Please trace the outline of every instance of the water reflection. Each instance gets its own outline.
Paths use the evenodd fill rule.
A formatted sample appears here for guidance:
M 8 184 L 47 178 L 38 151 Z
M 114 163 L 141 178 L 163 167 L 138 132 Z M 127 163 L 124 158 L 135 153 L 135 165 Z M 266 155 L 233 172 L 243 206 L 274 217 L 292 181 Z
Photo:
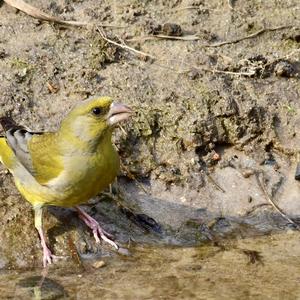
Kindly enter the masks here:
M 78 268 L 77 264 L 72 260 L 67 261 L 61 260 L 41 274 L 37 271 L 7 271 L 0 273 L 0 299 L 96 299 L 106 300 L 117 299 L 224 299 L 299 299 L 300 291 L 299 281 L 300 275 L 300 232 L 290 230 L 284 233 L 265 236 L 226 240 L 220 239 L 209 244 L 196 247 L 154 246 L 132 245 L 130 249 L 132 256 L 117 255 L 112 257 L 101 257 L 102 263 L 97 263 L 91 259 L 83 259 L 84 268 Z
M 27 277 L 22 279 L 17 283 L 18 291 L 22 296 L 22 298 L 27 296 L 34 300 L 54 299 L 58 299 L 67 297 L 68 295 L 64 289 L 64 287 L 56 281 L 47 277 L 48 273 L 48 268 L 42 271 L 42 276 L 35 276 Z

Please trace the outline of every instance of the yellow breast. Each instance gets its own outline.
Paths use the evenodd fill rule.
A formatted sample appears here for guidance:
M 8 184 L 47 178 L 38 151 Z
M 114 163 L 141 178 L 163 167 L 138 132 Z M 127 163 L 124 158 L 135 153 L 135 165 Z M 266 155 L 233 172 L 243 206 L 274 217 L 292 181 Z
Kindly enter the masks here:
M 26 177 L 15 176 L 15 183 L 21 194 L 33 205 L 53 205 L 67 207 L 74 206 L 86 202 L 110 184 L 115 178 L 119 170 L 119 158 L 117 153 L 112 144 L 108 145 L 100 151 L 92 155 L 79 155 L 69 156 L 64 158 L 64 171 L 57 177 L 51 180 L 44 185 L 39 184 L 29 173 Z

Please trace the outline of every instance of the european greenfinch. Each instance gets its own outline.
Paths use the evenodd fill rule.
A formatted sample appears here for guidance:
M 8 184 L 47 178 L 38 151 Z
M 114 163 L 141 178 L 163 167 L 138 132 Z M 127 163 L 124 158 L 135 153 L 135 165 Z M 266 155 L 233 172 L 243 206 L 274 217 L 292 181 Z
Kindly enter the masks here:
M 118 245 L 109 238 L 109 234 L 104 231 L 96 220 L 90 216 L 78 205 L 86 202 L 114 181 L 119 169 L 119 157 L 111 140 L 114 126 L 120 122 L 129 118 L 132 112 L 128 106 L 114 102 L 108 97 L 98 97 L 83 101 L 76 105 L 61 123 L 60 127 L 57 132 L 30 132 L 25 127 L 16 125 L 12 119 L 7 117 L 0 118 L 0 122 L 6 135 L 0 137 L 0 161 L 6 166 L 13 176 L 16 186 L 25 199 L 29 201 L 33 206 L 35 214 L 35 226 L 39 234 L 43 251 L 43 263 L 44 267 L 52 262 L 54 257 L 47 245 L 42 226 L 42 217 L 43 207 L 51 205 L 66 207 L 75 207 L 81 219 L 90 227 L 97 242 L 101 239 L 118 249 Z

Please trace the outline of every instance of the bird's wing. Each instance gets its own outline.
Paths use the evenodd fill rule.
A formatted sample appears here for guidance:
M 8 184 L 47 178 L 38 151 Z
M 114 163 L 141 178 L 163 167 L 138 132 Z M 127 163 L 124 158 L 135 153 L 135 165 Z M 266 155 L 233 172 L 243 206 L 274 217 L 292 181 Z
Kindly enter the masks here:
M 23 166 L 32 174 L 34 173 L 31 156 L 29 152 L 28 146 L 28 142 L 34 134 L 28 131 L 23 127 L 16 124 L 11 118 L 7 117 L 1 117 L 0 122 L 4 130 L 7 144 L 13 151 L 16 157 Z
M 16 158 L 28 171 L 40 184 L 45 184 L 49 181 L 57 177 L 63 171 L 63 165 L 59 160 L 60 156 L 56 155 L 57 151 L 56 146 L 55 148 L 54 134 L 52 133 L 30 132 L 24 127 L 17 125 L 10 117 L 0 117 L 0 123 L 5 131 L 6 147 L 0 137 L 0 147 L 2 147 L 2 152 L 8 152 L 7 145 L 12 150 Z

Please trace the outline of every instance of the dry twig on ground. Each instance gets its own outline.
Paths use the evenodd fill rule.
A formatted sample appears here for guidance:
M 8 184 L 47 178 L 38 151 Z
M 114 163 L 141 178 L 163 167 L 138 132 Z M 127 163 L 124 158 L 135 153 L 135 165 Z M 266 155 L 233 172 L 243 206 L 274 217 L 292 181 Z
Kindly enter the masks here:
M 151 40 L 164 39 L 172 40 L 191 41 L 195 41 L 200 40 L 200 37 L 195 34 L 193 35 L 175 36 L 174 36 L 158 34 L 156 35 L 149 35 L 141 36 L 137 38 L 127 39 L 126 41 L 130 42 L 143 41 Z
M 136 49 L 125 44 L 124 42 L 120 43 L 114 41 L 108 38 L 106 34 L 102 28 L 98 27 L 97 26 L 97 30 L 103 39 L 111 44 L 112 44 L 123 49 L 125 49 L 135 53 L 136 54 L 140 55 L 154 59 L 156 59 L 157 58 L 152 55 Z
M 205 173 L 210 182 L 219 190 L 224 193 L 226 193 L 226 192 L 216 181 L 210 174 L 206 172 L 207 173 Z
M 22 0 L 4 0 L 7 4 L 39 20 L 51 22 L 63 25 L 72 26 L 86 26 L 90 24 L 88 22 L 74 21 L 69 21 L 50 15 L 31 5 L 30 5 Z M 108 24 L 101 24 L 102 27 L 122 27 L 124 26 L 120 26 Z
M 264 181 L 264 175 L 261 181 L 260 176 L 261 173 L 262 175 L 264 174 L 260 172 L 257 172 L 256 175 L 257 182 L 265 197 L 275 210 L 284 218 L 290 223 L 297 227 L 298 229 L 299 227 L 297 223 L 296 223 L 286 215 L 278 205 L 272 199 L 267 191 Z
M 97 30 L 103 39 L 112 44 L 123 49 L 125 49 L 136 54 L 141 55 L 145 57 L 148 57 L 156 61 L 161 61 L 161 59 L 151 54 L 141 51 L 129 46 L 123 41 L 119 43 L 111 39 L 109 39 L 104 31 L 101 27 L 97 27 Z M 189 67 L 189 69 L 178 73 L 184 73 L 188 72 L 193 69 L 206 72 L 221 74 L 233 75 L 238 76 L 253 76 L 255 73 L 255 71 L 243 72 L 236 72 L 213 69 L 202 67 L 192 66 L 186 63 L 180 62 Z M 156 63 L 158 66 L 169 69 L 173 71 L 175 71 L 174 69 L 169 67 L 165 65 L 161 65 Z
M 234 44 L 244 40 L 253 38 L 258 36 L 266 32 L 280 30 L 296 27 L 293 25 L 282 25 L 284 26 L 280 26 L 271 28 L 264 28 L 253 33 L 249 35 L 240 38 L 232 39 L 234 40 L 225 41 L 217 43 L 211 44 L 206 45 L 205 47 L 218 47 L 229 44 Z

